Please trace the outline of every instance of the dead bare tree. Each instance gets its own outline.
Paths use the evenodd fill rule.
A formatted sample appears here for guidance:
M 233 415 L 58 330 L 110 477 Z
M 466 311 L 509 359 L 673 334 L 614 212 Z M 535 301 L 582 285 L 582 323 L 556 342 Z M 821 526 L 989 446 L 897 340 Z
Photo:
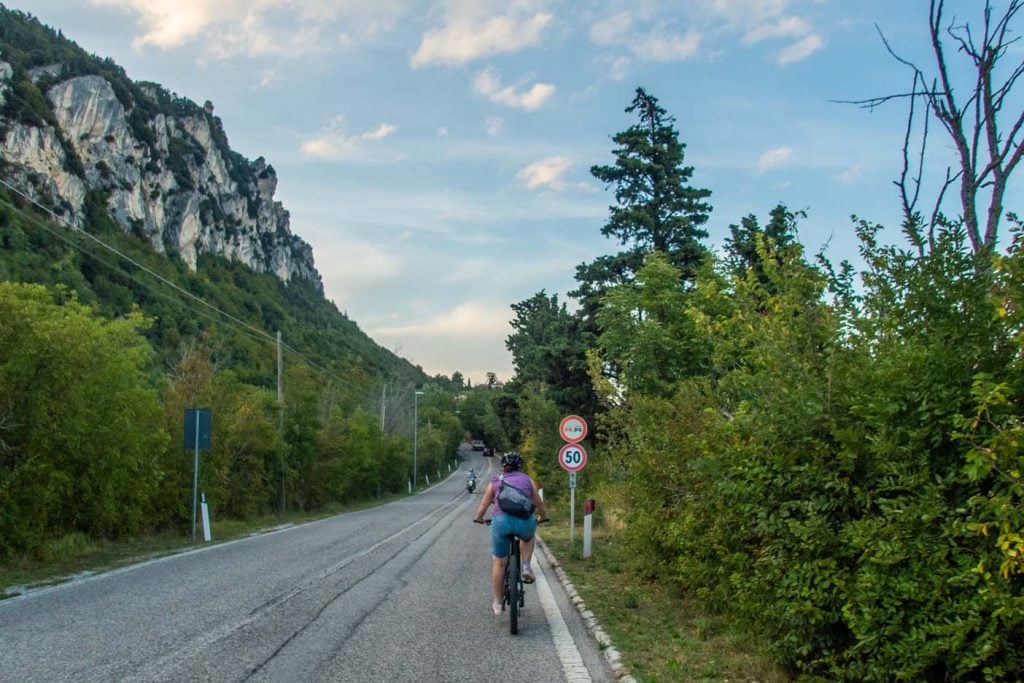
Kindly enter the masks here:
M 970 23 L 959 24 L 954 17 L 947 23 L 943 17 L 945 0 L 930 0 L 929 29 L 935 74 L 930 79 L 920 67 L 897 54 L 880 29 L 879 33 L 889 54 L 913 71 L 913 85 L 910 92 L 847 102 L 872 109 L 891 100 L 908 99 L 910 103 L 903 149 L 903 167 L 899 179 L 893 182 L 898 186 L 903 206 L 906 232 L 921 250 L 933 244 L 936 227 L 944 221 L 940 209 L 947 190 L 959 182 L 961 213 L 959 218 L 975 253 L 990 252 L 996 247 L 1007 183 L 1024 154 L 1020 138 L 1024 121 L 1024 108 L 1009 113 L 1010 126 L 1003 126 L 1004 106 L 1018 105 L 1011 97 L 1018 79 L 1024 71 L 1024 59 L 1006 69 L 1009 47 L 1020 40 L 1011 27 L 1024 5 L 1024 0 L 1009 0 L 1001 14 L 994 17 L 992 0 L 985 0 L 980 37 Z M 929 114 L 939 121 L 953 145 L 959 168 L 947 167 L 928 220 L 924 219 L 918 207 L 925 169 L 924 157 L 929 135 Z M 972 66 L 972 81 L 965 81 L 963 91 L 958 91 L 947 58 L 947 43 L 952 43 Z M 927 107 L 922 114 L 915 105 L 923 101 Z M 925 119 L 914 126 L 919 115 Z M 988 203 L 979 210 L 979 202 Z

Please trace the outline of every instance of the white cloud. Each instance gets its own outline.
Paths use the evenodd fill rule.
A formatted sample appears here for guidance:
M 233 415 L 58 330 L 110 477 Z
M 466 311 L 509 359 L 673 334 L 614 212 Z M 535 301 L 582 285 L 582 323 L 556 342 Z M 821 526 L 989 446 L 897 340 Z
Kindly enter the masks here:
M 333 119 L 313 137 L 303 142 L 301 148 L 303 154 L 310 157 L 337 160 L 349 159 L 357 157 L 363 149 L 363 143 L 379 141 L 395 133 L 396 127 L 388 123 L 381 123 L 374 129 L 358 134 L 349 134 L 343 117 L 339 116 Z
M 452 5 L 444 26 L 427 32 L 423 37 L 419 47 L 410 60 L 411 67 L 417 68 L 431 64 L 463 64 L 479 58 L 505 53 L 516 52 L 524 48 L 538 43 L 544 30 L 552 20 L 552 14 L 541 12 L 519 16 L 515 14 L 517 7 L 510 8 L 509 13 L 490 17 L 476 16 L 479 9 L 474 3 Z
M 613 81 L 620 82 L 627 79 L 630 73 L 631 60 L 627 57 L 619 57 L 611 61 L 608 70 L 609 76 Z
M 335 267 L 322 269 L 325 289 L 334 297 L 338 306 L 345 308 L 363 292 L 400 276 L 404 269 L 402 261 L 389 244 L 371 242 L 332 233 L 316 241 L 316 255 L 318 263 L 339 264 Z
M 633 24 L 633 17 L 625 11 L 598 21 L 591 26 L 590 33 L 591 41 L 599 45 L 612 45 L 624 43 L 629 41 L 629 34 Z
M 634 54 L 649 61 L 661 62 L 682 61 L 694 56 L 700 47 L 702 36 L 695 31 L 690 31 L 685 34 L 671 34 L 653 33 L 645 36 L 631 46 Z
M 572 165 L 571 161 L 567 156 L 558 155 L 535 162 L 521 169 L 517 174 L 517 178 L 521 180 L 526 187 L 532 189 L 545 187 L 557 190 L 562 190 L 569 186 L 563 177 Z
M 437 135 L 440 137 L 449 137 L 449 131 L 447 127 L 439 127 L 437 130 Z
M 749 29 L 742 40 L 746 45 L 751 45 L 767 39 L 785 37 L 796 37 L 808 34 L 811 29 L 809 23 L 800 16 L 787 16 L 772 22 L 763 23 Z
M 497 116 L 488 116 L 485 123 L 487 134 L 491 136 L 495 136 L 501 133 L 504 128 L 504 119 Z
M 792 0 L 704 0 L 704 5 L 709 12 L 727 21 L 731 26 L 747 26 L 759 24 L 769 21 L 784 13 L 792 3 Z
M 279 82 L 279 77 L 275 70 L 271 69 L 266 69 L 260 72 L 259 87 L 262 88 L 269 88 Z
M 590 28 L 590 39 L 594 44 L 607 47 L 619 47 L 628 50 L 641 59 L 659 62 L 681 61 L 694 56 L 700 47 L 702 36 L 698 31 L 692 29 L 684 32 L 669 30 L 665 24 L 657 22 L 652 24 L 650 17 L 637 13 L 623 11 L 593 23 Z M 619 62 L 618 77 L 613 76 L 613 80 L 622 80 L 624 63 Z
M 168 50 L 193 42 L 198 44 L 199 59 L 226 59 L 238 56 L 298 56 L 350 47 L 357 35 L 364 41 L 391 29 L 400 14 L 405 11 L 403 0 L 381 0 L 371 3 L 335 0 L 88 0 L 93 6 L 110 7 L 135 15 L 140 32 L 132 41 L 136 50 L 151 47 Z M 335 23 L 344 20 L 347 31 L 338 31 Z
M 492 69 L 484 69 L 478 73 L 474 79 L 473 85 L 476 92 L 486 96 L 493 102 L 530 111 L 536 110 L 546 102 L 554 93 L 556 89 L 554 85 L 542 83 L 536 83 L 527 90 L 523 91 L 516 86 L 503 86 L 499 78 Z
M 783 65 L 795 62 L 801 61 L 822 48 L 824 44 L 823 38 L 815 34 L 806 37 L 800 41 L 789 46 L 781 50 L 778 54 L 778 64 Z
M 855 164 L 848 167 L 833 177 L 833 179 L 843 184 L 854 184 L 863 174 L 863 169 L 859 164 Z
M 793 150 L 788 147 L 780 147 L 763 153 L 759 158 L 757 165 L 757 174 L 760 175 L 768 171 L 779 167 L 785 164 L 792 156 Z
M 510 331 L 508 305 L 476 301 L 466 301 L 454 307 L 440 312 L 428 319 L 393 327 L 381 327 L 369 331 L 373 337 L 400 337 L 433 338 L 452 336 L 464 337 L 468 331 L 472 329 L 474 337 L 505 337 Z
M 814 26 L 808 18 L 791 12 L 791 7 L 796 4 L 793 0 L 702 0 L 707 15 L 724 22 L 718 33 L 728 35 L 740 34 L 744 45 L 751 46 L 768 41 L 790 40 L 799 39 L 778 51 L 775 59 L 780 66 L 805 59 L 822 48 L 825 42 L 822 36 L 814 31 Z M 720 43 L 731 42 L 731 38 L 720 39 Z

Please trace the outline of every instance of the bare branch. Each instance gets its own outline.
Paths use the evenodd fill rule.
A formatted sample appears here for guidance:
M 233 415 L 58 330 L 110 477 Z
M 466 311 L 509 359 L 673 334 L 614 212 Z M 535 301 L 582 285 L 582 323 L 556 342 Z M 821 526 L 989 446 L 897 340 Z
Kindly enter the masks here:
M 929 119 L 934 115 L 945 131 L 958 159 L 953 168 L 947 168 L 932 209 L 927 236 L 929 247 L 933 246 L 935 232 L 945 222 L 941 209 L 951 187 L 958 185 L 961 211 L 959 219 L 975 253 L 992 249 L 996 243 L 1003 202 L 1010 177 L 1024 157 L 1024 111 L 1013 111 L 1011 126 L 1001 126 L 999 120 L 1003 107 L 1009 103 L 1024 72 L 1024 59 L 1011 64 L 1006 74 L 1001 62 L 1011 54 L 1010 49 L 1020 38 L 1016 23 L 1024 14 L 1024 0 L 1007 0 L 1000 11 L 994 13 L 992 0 L 986 0 L 976 23 L 945 18 L 945 0 L 929 0 L 928 24 L 934 77 L 926 75 L 918 65 L 899 55 L 876 24 L 876 29 L 889 56 L 912 71 L 914 78 L 912 91 L 843 102 L 870 110 L 895 100 L 908 101 L 907 127 L 901 152 L 902 165 L 896 185 L 899 190 L 908 234 L 918 247 L 923 244 L 918 206 L 926 187 L 924 158 L 929 145 Z M 927 104 L 924 125 L 916 129 L 919 97 Z M 916 162 L 911 160 L 914 135 L 921 136 Z M 986 223 L 982 229 L 979 205 L 984 194 Z M 966 82 L 960 78 L 965 63 L 973 69 Z

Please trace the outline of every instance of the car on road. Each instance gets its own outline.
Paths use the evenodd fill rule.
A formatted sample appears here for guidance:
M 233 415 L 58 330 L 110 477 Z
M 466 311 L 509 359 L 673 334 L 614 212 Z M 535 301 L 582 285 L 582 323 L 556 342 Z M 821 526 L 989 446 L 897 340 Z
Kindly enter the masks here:
M 494 457 L 494 446 L 485 446 L 482 455 L 486 457 Z
M 485 445 L 482 440 L 471 440 L 471 446 L 473 451 L 485 451 Z

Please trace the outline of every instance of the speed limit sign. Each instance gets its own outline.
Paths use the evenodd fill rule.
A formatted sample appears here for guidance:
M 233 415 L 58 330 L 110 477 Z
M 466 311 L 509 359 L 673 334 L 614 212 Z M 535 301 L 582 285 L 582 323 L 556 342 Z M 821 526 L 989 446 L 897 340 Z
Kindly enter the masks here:
M 581 445 L 571 443 L 563 446 L 560 450 L 558 454 L 559 463 L 561 467 L 569 472 L 577 472 L 583 469 L 587 461 L 587 455 L 586 451 Z

